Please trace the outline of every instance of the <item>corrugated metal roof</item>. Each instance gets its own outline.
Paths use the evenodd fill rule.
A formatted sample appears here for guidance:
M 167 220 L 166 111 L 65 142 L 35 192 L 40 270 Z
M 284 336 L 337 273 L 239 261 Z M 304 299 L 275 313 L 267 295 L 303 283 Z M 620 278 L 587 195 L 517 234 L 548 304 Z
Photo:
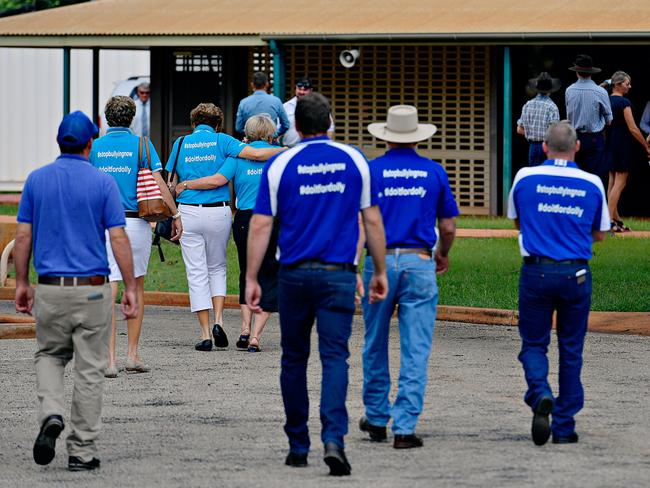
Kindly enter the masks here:
M 443 36 L 502 36 L 553 33 L 583 34 L 588 33 L 650 33 L 650 3 L 646 0 L 629 0 L 625 2 L 613 2 L 609 0 L 475 0 L 353 0 L 337 0 L 290 2 L 283 0 L 97 0 L 91 2 L 0 19 L 0 36 L 241 36 L 252 35 L 270 37 L 275 36 L 400 35 L 439 34 Z

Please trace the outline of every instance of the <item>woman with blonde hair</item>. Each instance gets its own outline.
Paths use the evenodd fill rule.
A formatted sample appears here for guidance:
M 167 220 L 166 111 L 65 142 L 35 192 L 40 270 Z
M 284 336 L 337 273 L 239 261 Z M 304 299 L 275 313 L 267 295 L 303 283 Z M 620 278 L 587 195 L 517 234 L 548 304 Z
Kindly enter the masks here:
M 239 298 L 242 320 L 242 330 L 236 347 L 253 352 L 260 352 L 259 339 L 271 312 L 277 312 L 277 276 L 279 265 L 275 257 L 277 242 L 277 227 L 275 227 L 258 276 L 263 291 L 260 305 L 263 311 L 253 319 L 253 314 L 246 304 L 245 297 L 247 249 L 248 231 L 262 175 L 263 166 L 257 162 L 242 158 L 229 157 L 217 174 L 199 179 L 184 181 L 181 186 L 190 189 L 208 189 L 222 187 L 232 180 L 236 201 L 237 210 L 234 218 L 233 229 L 234 240 L 237 247 L 240 271 L 239 282 L 240 291 Z M 261 114 L 249 118 L 245 125 L 246 139 L 253 148 L 273 148 L 272 141 L 277 127 L 267 114 Z
M 650 150 L 646 141 L 635 123 L 630 102 L 625 96 L 631 88 L 631 77 L 623 71 L 617 71 L 612 76 L 610 84 L 612 92 L 610 98 L 613 120 L 607 131 L 605 159 L 609 172 L 608 192 L 607 193 L 612 232 L 623 232 L 631 230 L 621 219 L 618 210 L 618 202 L 625 187 L 630 169 L 637 153 L 634 148 L 637 143 L 641 145 L 647 157 L 650 157 Z
M 190 116 L 193 132 L 175 141 L 166 166 L 168 172 L 175 175 L 171 185 L 176 187 L 178 207 L 183 219 L 184 231 L 180 241 L 188 281 L 191 311 L 196 313 L 201 331 L 201 341 L 195 345 L 195 349 L 201 351 L 211 351 L 213 346 L 224 348 L 228 346 L 228 340 L 223 326 L 223 311 L 226 292 L 226 255 L 232 220 L 229 188 L 220 186 L 198 187 L 187 184 L 194 180 L 219 173 L 227 158 L 241 157 L 262 162 L 283 149 L 279 148 L 249 146 L 226 134 L 220 132 L 224 116 L 220 108 L 210 103 L 201 103 L 191 111 Z M 213 326 L 210 332 L 210 310 L 214 311 Z

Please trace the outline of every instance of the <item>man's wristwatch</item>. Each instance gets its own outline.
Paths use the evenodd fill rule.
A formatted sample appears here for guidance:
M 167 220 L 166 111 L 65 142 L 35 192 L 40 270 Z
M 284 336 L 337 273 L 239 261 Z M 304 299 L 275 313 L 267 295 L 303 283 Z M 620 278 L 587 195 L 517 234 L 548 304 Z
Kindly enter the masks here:
M 187 190 L 188 189 L 187 182 L 185 181 L 184 180 L 183 185 L 184 190 Z
M 181 214 L 179 210 L 175 215 L 171 216 L 173 217 L 171 218 L 175 220 L 181 217 Z

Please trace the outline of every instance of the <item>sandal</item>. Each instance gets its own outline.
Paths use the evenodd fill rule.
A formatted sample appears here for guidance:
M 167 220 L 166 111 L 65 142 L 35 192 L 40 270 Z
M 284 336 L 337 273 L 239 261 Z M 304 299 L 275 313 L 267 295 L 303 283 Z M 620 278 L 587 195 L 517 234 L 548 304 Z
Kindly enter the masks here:
M 620 233 L 624 232 L 624 231 L 622 227 L 618 225 L 617 221 L 613 220 L 612 219 L 610 223 L 611 225 L 610 232 L 613 233 Z
M 239 337 L 238 341 L 236 343 L 236 347 L 240 349 L 247 349 L 249 346 L 249 342 L 250 334 L 241 334 Z
M 617 226 L 621 229 L 620 232 L 627 232 L 631 231 L 631 228 L 630 227 L 625 225 L 623 221 L 615 219 L 612 221 L 615 222 Z
M 261 352 L 260 346 L 259 345 L 259 341 L 257 337 L 252 337 L 250 338 L 252 341 L 254 338 L 257 343 L 258 344 L 251 344 L 250 341 L 247 349 L 247 351 L 252 353 Z

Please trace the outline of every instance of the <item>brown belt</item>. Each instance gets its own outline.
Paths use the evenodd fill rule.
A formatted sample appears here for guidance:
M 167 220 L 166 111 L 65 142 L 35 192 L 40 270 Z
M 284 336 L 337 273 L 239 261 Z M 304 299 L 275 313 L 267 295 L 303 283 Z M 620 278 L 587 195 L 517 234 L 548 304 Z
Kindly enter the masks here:
M 428 256 L 432 256 L 432 252 L 431 249 L 419 248 L 386 248 L 386 255 L 403 254 L 427 254 Z
M 105 284 L 108 280 L 106 276 L 101 276 L 96 276 L 73 277 L 51 276 L 38 276 L 38 284 L 56 285 L 59 286 L 99 286 Z

